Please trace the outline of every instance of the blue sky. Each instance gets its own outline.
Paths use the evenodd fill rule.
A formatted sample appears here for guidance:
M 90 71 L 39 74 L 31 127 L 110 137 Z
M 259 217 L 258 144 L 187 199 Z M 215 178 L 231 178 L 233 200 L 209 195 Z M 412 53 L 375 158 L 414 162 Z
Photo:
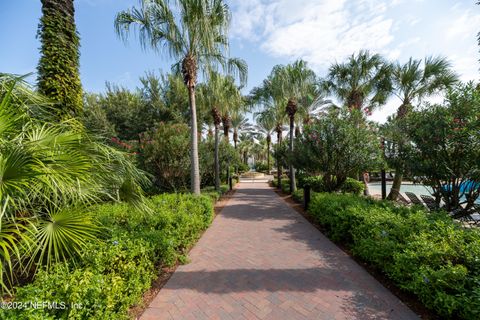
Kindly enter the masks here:
M 389 1 L 373 0 L 228 0 L 233 13 L 231 33 L 231 55 L 245 59 L 249 65 L 249 83 L 247 89 L 257 85 L 266 77 L 275 64 L 289 62 L 299 58 L 307 60 L 317 73 L 322 76 L 333 61 L 341 61 L 347 56 L 361 49 L 368 49 L 382 54 L 392 60 L 406 61 L 409 57 L 422 58 L 428 55 L 443 55 L 450 59 L 455 69 L 464 80 L 477 80 L 479 75 L 478 52 L 476 34 L 480 29 L 480 6 L 475 6 L 473 0 L 454 1 L 450 0 L 393 0 Z M 148 70 L 169 70 L 171 63 L 169 59 L 141 49 L 133 37 L 126 45 L 114 34 L 113 21 L 117 12 L 137 4 L 138 0 L 75 0 L 77 26 L 81 37 L 81 80 L 86 91 L 104 92 L 105 80 L 134 89 L 138 84 L 138 78 Z M 0 53 L 0 72 L 23 74 L 35 71 L 39 56 L 38 51 L 39 43 L 35 36 L 41 9 L 40 0 L 0 0 L 0 42 L 2 46 Z M 398 102 L 392 99 L 383 109 L 374 113 L 372 119 L 382 121 L 397 108 Z

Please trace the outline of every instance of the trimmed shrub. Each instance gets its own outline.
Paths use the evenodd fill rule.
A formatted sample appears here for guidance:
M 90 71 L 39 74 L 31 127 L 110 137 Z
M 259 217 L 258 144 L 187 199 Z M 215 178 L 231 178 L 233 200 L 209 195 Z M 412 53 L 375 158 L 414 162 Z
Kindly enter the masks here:
M 340 190 L 343 193 L 350 193 L 354 194 L 359 195 L 364 191 L 365 187 L 363 183 L 363 182 L 357 180 L 352 178 L 347 178 L 345 182 L 341 185 Z
M 312 199 L 309 210 L 310 214 L 327 229 L 329 235 L 333 240 L 341 242 L 349 247 L 355 255 L 366 261 L 383 272 L 400 287 L 415 294 L 426 306 L 446 318 L 476 319 L 480 318 L 480 299 L 478 299 L 480 290 L 480 230 L 463 228 L 452 220 L 444 213 L 429 214 L 419 208 L 396 207 L 391 203 L 364 198 L 352 195 L 330 194 L 316 194 Z
M 301 179 L 303 180 L 302 182 L 303 186 L 310 186 L 312 191 L 318 192 L 322 192 L 326 191 L 324 187 L 324 183 L 323 178 L 322 176 L 311 176 Z
M 172 266 L 178 261 L 185 261 L 187 251 L 195 242 L 212 221 L 213 215 L 212 200 L 206 196 L 197 197 L 185 194 L 164 194 L 148 199 L 147 204 L 152 213 L 146 213 L 126 204 L 108 204 L 91 207 L 87 210 L 100 221 L 104 229 L 100 241 L 90 243 L 84 251 L 80 263 L 76 265 L 63 263 L 54 265 L 50 271 L 41 270 L 33 282 L 17 289 L 15 301 L 44 301 L 82 304 L 80 308 L 50 309 L 46 308 L 17 310 L 0 309 L 0 319 L 129 319 L 127 312 L 132 305 L 141 302 L 142 293 L 148 289 L 161 266 Z
M 292 193 L 292 197 L 294 201 L 302 203 L 303 201 L 304 190 L 299 188 L 297 190 Z

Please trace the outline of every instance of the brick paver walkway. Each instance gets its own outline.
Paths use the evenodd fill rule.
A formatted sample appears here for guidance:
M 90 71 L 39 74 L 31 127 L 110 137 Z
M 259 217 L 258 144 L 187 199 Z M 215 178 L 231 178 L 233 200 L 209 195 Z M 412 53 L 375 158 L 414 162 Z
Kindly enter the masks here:
M 190 263 L 179 267 L 145 312 L 141 319 L 199 319 L 271 319 L 275 320 L 314 319 L 419 319 L 414 313 L 385 288 L 288 205 L 264 183 L 248 183 L 242 182 L 233 197 L 190 253 Z

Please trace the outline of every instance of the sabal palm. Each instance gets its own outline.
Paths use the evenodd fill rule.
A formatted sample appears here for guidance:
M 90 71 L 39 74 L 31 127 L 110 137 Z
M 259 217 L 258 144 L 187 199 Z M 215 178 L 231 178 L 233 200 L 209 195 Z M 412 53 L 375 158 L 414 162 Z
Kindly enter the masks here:
M 335 63 L 329 69 L 326 80 L 322 84 L 322 88 L 328 93 L 333 95 L 340 100 L 341 104 L 351 110 L 359 110 L 369 114 L 375 109 L 385 104 L 392 91 L 391 72 L 391 65 L 384 60 L 378 53 L 373 55 L 366 51 L 360 51 L 357 55 L 353 54 L 343 63 Z M 365 190 L 365 194 L 369 194 L 367 182 L 364 178 Z
M 233 136 L 234 148 L 237 149 L 237 145 L 239 140 L 239 132 L 253 132 L 253 127 L 249 120 L 245 115 L 245 113 L 241 110 L 237 108 L 237 109 L 232 110 L 230 119 L 232 130 L 233 128 Z
M 200 194 L 200 183 L 198 149 L 198 136 L 195 92 L 198 71 L 205 71 L 220 66 L 233 73 L 237 70 L 242 67 L 236 59 L 228 59 L 226 56 L 228 48 L 228 32 L 230 21 L 230 12 L 226 3 L 222 0 L 179 0 L 172 2 L 165 0 L 141 0 L 141 8 L 136 8 L 118 13 L 115 20 L 116 32 L 126 40 L 131 26 L 137 27 L 141 45 L 145 48 L 150 47 L 157 51 L 166 51 L 171 58 L 175 59 L 174 69 L 182 72 L 184 82 L 188 90 L 190 108 L 191 132 L 191 189 L 193 193 Z
M 214 160 L 215 186 L 216 190 L 220 190 L 219 155 L 219 130 L 222 119 L 221 115 L 228 102 L 228 84 L 234 81 L 223 76 L 216 72 L 211 71 L 208 77 L 208 81 L 203 86 L 199 87 L 198 94 L 199 106 L 204 109 L 209 111 L 212 120 L 213 120 L 215 145 L 214 150 Z
M 286 129 L 285 126 L 287 119 L 284 107 L 280 104 L 273 104 L 274 99 L 271 97 L 267 99 L 261 99 L 264 101 L 262 103 L 264 108 L 265 109 L 261 111 L 254 114 L 257 119 L 265 118 L 261 121 L 265 121 L 273 123 L 273 130 L 277 135 L 277 148 L 279 148 L 282 143 L 283 137 L 283 131 Z M 282 168 L 280 160 L 277 156 L 276 162 L 277 166 L 277 179 L 280 186 L 282 172 Z
M 292 155 L 294 146 L 293 147 L 295 124 L 295 116 L 299 108 L 299 104 L 303 108 L 308 105 L 310 105 L 318 95 L 317 88 L 317 82 L 315 72 L 308 67 L 306 62 L 302 60 L 298 60 L 292 64 L 285 66 L 274 67 L 274 77 L 279 78 L 273 82 L 280 86 L 281 93 L 287 101 L 285 110 L 289 118 L 290 125 L 289 138 L 289 150 Z M 296 190 L 295 169 L 291 162 L 289 166 L 290 176 L 290 189 L 292 193 Z
M 248 156 L 254 143 L 253 135 L 250 133 L 241 133 L 240 135 L 238 148 L 242 156 L 244 164 L 248 164 Z
M 445 58 L 439 57 L 427 57 L 423 61 L 410 58 L 405 64 L 396 63 L 392 70 L 393 94 L 400 99 L 401 103 L 397 111 L 395 122 L 397 127 L 398 134 L 395 135 L 398 141 L 391 141 L 395 144 L 396 152 L 402 153 L 406 142 L 405 139 L 401 139 L 402 121 L 407 115 L 412 108 L 412 103 L 419 103 L 426 98 L 450 87 L 458 81 L 458 76 L 452 71 L 450 63 Z M 400 191 L 403 175 L 403 163 L 399 162 L 395 167 L 396 172 L 391 190 L 387 199 L 396 200 Z
M 240 91 L 240 87 L 236 86 L 233 82 L 227 86 L 226 91 L 229 97 L 228 104 L 223 108 L 222 113 L 222 125 L 224 133 L 224 137 L 228 143 L 230 140 L 229 135 L 230 131 L 233 127 L 233 117 L 237 114 L 242 113 L 246 110 L 245 105 L 244 97 L 242 95 Z
M 361 51 L 356 55 L 351 55 L 345 63 L 335 63 L 329 68 L 327 77 L 322 84 L 324 90 L 339 99 L 343 106 L 353 109 L 364 110 L 369 112 L 381 106 L 385 103 L 392 91 L 392 85 L 390 76 L 391 70 L 391 66 L 378 54 L 371 55 L 368 51 Z
M 271 141 L 271 135 L 273 134 L 275 127 L 275 123 L 273 118 L 267 113 L 257 113 L 256 115 L 255 113 L 256 123 L 256 128 L 259 133 L 265 136 L 266 142 L 267 167 L 267 171 L 269 174 L 270 170 L 270 153 L 271 147 L 270 149 Z

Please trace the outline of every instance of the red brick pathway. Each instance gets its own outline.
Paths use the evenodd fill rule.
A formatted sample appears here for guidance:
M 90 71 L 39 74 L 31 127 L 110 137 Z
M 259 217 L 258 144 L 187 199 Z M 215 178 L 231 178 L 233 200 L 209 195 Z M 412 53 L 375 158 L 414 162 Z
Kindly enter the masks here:
M 236 193 L 190 253 L 190 263 L 179 267 L 142 316 L 142 320 L 155 319 L 207 320 L 224 319 L 271 319 L 275 320 L 316 319 L 419 319 L 416 315 L 398 299 L 282 200 L 264 183 L 248 183 L 242 182 Z

